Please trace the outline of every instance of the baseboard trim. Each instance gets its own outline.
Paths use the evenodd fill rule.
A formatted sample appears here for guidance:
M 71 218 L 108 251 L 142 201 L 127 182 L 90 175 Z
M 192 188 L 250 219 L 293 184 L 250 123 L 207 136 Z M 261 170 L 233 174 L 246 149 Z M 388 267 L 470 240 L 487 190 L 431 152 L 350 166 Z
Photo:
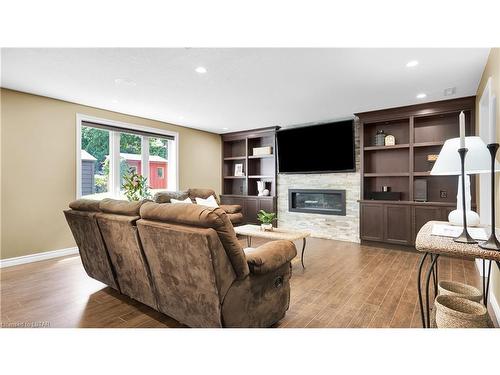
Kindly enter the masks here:
M 489 291 L 488 295 L 488 299 L 489 303 L 491 306 L 496 319 L 496 321 L 500 323 L 500 305 L 497 300 L 495 296 L 491 291 L 491 285 Z M 475 259 L 475 261 L 476 267 L 481 277 L 483 277 L 482 264 L 482 259 Z M 486 264 L 487 268 L 488 264 Z
M 4 268 L 28 263 L 36 262 L 45 260 L 69 255 L 78 254 L 78 247 L 73 247 L 69 248 L 38 253 L 24 256 L 9 258 L 0 260 L 0 268 Z

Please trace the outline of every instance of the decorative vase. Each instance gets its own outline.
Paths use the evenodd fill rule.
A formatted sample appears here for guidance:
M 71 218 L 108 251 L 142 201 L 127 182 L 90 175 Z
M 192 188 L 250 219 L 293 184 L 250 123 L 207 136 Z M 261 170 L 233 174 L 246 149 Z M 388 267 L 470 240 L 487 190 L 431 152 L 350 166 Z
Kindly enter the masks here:
M 436 324 L 438 328 L 487 328 L 488 326 L 487 310 L 484 305 L 459 297 L 447 295 L 441 295 L 435 298 L 436 318 Z
M 272 223 L 271 225 L 270 223 L 266 224 L 262 223 L 261 225 L 261 229 L 264 231 L 272 231 L 273 229 Z
M 265 183 L 262 181 L 257 181 L 257 184 L 258 196 L 263 196 L 264 194 L 265 187 Z
M 375 137 L 375 146 L 384 146 L 385 144 L 385 136 L 384 130 L 377 130 Z

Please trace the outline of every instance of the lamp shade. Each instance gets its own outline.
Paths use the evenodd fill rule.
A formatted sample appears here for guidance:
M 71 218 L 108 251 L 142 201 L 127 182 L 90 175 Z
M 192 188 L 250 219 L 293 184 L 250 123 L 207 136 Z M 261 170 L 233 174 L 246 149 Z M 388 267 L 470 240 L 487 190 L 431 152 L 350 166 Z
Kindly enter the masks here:
M 470 137 L 465 137 L 465 146 L 468 150 L 465 159 L 465 173 L 468 174 L 489 173 L 491 169 L 491 157 L 486 145 L 480 137 L 476 136 L 472 136 Z M 452 138 L 445 142 L 433 167 L 430 173 L 432 175 L 460 175 L 461 171 L 461 164 L 458 150 L 460 146 L 460 138 Z M 496 159 L 495 162 L 495 171 L 500 171 L 500 165 Z

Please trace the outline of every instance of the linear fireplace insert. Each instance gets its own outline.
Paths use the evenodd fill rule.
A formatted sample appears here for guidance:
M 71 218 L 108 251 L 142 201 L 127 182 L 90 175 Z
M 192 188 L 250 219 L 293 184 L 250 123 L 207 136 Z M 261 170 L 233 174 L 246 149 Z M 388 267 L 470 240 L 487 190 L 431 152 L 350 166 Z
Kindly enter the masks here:
M 294 212 L 313 213 L 329 215 L 335 215 L 346 216 L 346 191 L 344 190 L 307 189 L 289 189 L 289 211 Z

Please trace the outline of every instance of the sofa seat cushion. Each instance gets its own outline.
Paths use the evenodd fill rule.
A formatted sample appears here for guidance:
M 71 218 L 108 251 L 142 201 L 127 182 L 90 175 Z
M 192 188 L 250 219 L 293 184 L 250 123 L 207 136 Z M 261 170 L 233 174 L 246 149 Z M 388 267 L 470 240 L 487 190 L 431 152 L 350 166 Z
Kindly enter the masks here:
M 119 200 L 107 198 L 100 201 L 99 205 L 100 211 L 111 214 L 131 216 L 139 216 L 140 208 L 147 200 L 130 202 L 125 200 Z
M 240 279 L 245 277 L 250 273 L 242 247 L 237 238 L 229 218 L 221 208 L 211 208 L 204 206 L 189 204 L 160 204 L 151 202 L 147 202 L 141 206 L 140 213 L 141 218 L 149 220 L 182 224 L 214 229 L 223 245 L 227 255 L 230 260 L 236 274 L 236 277 Z

